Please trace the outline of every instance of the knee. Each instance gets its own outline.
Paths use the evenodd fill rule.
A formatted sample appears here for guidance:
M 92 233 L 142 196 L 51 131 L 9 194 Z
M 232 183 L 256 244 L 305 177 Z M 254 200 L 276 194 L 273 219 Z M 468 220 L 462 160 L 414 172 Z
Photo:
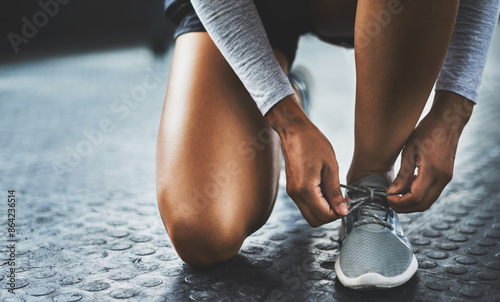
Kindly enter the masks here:
M 242 244 L 245 237 L 243 233 L 238 231 L 238 227 L 231 228 L 230 226 L 225 226 L 210 224 L 205 221 L 175 222 L 167 224 L 168 233 L 176 251 L 181 259 L 190 265 L 203 268 L 207 268 L 226 261 L 230 259 L 237 254 Z

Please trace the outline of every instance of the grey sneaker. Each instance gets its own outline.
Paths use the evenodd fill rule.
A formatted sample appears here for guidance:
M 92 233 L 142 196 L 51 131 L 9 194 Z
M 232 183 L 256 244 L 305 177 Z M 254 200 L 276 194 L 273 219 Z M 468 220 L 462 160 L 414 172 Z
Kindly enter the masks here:
M 366 289 L 389 288 L 400 285 L 408 281 L 415 273 L 418 267 L 418 263 L 408 240 L 404 235 L 397 215 L 389 206 L 386 201 L 388 184 L 383 177 L 376 175 L 370 175 L 349 186 L 343 186 L 347 188 L 346 196 L 352 199 L 347 203 L 350 205 L 349 214 L 342 219 L 342 225 L 340 229 L 341 249 L 340 254 L 335 264 L 335 271 L 340 282 L 347 287 L 357 289 Z

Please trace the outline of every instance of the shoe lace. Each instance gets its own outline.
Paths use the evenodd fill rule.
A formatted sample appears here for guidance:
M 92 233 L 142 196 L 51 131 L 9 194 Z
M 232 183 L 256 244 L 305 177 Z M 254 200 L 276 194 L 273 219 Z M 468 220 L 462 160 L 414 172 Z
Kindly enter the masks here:
M 357 226 L 367 224 L 377 224 L 393 229 L 393 225 L 385 221 L 385 218 L 378 215 L 373 211 L 382 211 L 393 217 L 393 212 L 387 203 L 378 201 L 376 199 L 383 199 L 388 196 L 395 195 L 383 191 L 380 189 L 373 188 L 366 186 L 362 186 L 342 185 L 340 186 L 352 191 L 359 193 L 356 197 L 347 202 L 349 209 L 349 214 L 359 209 L 361 219 L 356 221 L 353 226 Z

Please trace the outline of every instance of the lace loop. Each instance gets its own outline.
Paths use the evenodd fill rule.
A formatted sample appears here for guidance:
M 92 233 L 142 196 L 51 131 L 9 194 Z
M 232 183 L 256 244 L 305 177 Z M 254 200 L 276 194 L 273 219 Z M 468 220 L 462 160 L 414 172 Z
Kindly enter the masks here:
M 380 190 L 380 189 L 373 188 L 366 186 L 362 186 L 342 185 L 340 186 L 349 190 L 360 194 L 356 197 L 347 202 L 349 209 L 349 213 L 359 210 L 361 219 L 355 222 L 356 226 L 367 224 L 377 224 L 393 229 L 393 225 L 385 221 L 385 218 L 380 216 L 372 211 L 383 211 L 393 217 L 393 212 L 384 200 L 388 196 L 395 195 Z M 382 199 L 382 202 L 375 199 Z

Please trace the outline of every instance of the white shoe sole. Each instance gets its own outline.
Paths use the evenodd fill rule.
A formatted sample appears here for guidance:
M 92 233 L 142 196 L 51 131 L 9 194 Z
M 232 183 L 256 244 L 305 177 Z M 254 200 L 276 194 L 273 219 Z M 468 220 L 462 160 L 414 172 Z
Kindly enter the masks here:
M 418 268 L 418 261 L 414 255 L 411 263 L 407 270 L 403 274 L 396 276 L 390 277 L 386 277 L 381 275 L 377 273 L 367 273 L 360 276 L 356 278 L 350 278 L 345 275 L 340 267 L 340 255 L 335 264 L 335 270 L 337 277 L 342 284 L 346 287 L 354 289 L 385 289 L 395 287 L 403 284 L 407 282 L 416 272 Z

